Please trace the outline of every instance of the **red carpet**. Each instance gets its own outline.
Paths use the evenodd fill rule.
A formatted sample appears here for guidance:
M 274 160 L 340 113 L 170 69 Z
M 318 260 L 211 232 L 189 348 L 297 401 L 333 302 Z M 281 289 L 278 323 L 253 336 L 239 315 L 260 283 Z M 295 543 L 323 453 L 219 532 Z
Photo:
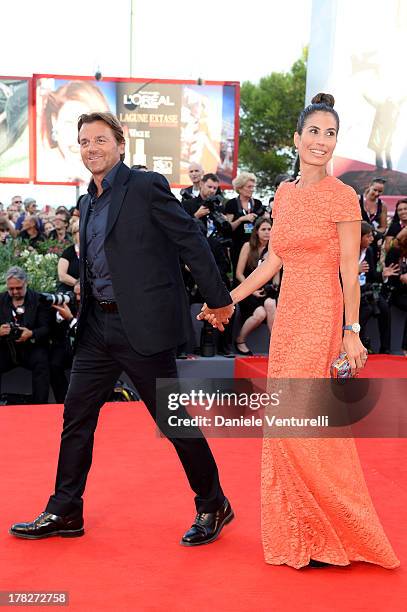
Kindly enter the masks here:
M 195 611 L 199 612 L 280 611 L 340 611 L 399 612 L 407 610 L 407 544 L 406 521 L 407 493 L 406 440 L 360 440 L 358 444 L 367 479 L 378 513 L 402 563 L 401 569 L 391 571 L 361 563 L 345 568 L 306 569 L 298 571 L 285 567 L 268 566 L 263 562 L 260 538 L 259 501 L 260 439 L 231 439 L 210 441 L 221 470 L 223 485 L 235 508 L 236 520 L 226 527 L 218 541 L 205 547 L 184 548 L 177 544 L 181 535 L 192 521 L 195 512 L 191 495 L 175 454 L 167 441 L 157 438 L 147 412 L 141 404 L 110 404 L 103 409 L 95 445 L 95 458 L 85 498 L 86 536 L 78 539 L 52 538 L 40 541 L 17 540 L 6 533 L 11 522 L 33 519 L 44 507 L 54 479 L 61 422 L 61 406 L 0 407 L 2 439 L 0 450 L 0 590 L 69 591 L 71 611 Z

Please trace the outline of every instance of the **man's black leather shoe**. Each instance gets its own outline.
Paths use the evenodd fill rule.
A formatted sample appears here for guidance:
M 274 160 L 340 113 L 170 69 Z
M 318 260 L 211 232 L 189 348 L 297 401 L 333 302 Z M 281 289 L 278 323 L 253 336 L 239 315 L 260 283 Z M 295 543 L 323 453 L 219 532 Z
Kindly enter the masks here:
M 226 499 L 219 510 L 213 513 L 197 513 L 194 524 L 191 527 L 184 535 L 180 543 L 184 546 L 195 546 L 209 543 L 215 540 L 219 535 L 224 525 L 230 522 L 235 516 L 228 500 Z
M 9 533 L 19 538 L 32 539 L 39 539 L 53 536 L 70 537 L 78 537 L 84 535 L 83 518 L 81 514 L 66 516 L 62 517 L 46 512 L 42 512 L 32 523 L 17 523 L 11 526 Z

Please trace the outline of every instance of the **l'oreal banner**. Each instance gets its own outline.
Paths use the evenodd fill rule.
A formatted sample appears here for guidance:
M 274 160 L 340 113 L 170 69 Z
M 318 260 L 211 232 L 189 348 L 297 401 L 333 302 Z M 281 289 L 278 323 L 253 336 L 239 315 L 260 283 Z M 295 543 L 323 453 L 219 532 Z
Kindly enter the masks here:
M 201 163 L 205 172 L 214 172 L 218 174 L 223 184 L 229 185 L 236 173 L 238 130 L 238 84 L 213 83 L 200 86 L 191 83 L 105 79 L 99 81 L 83 78 L 69 78 L 36 75 L 35 79 L 36 103 L 36 181 L 47 183 L 87 183 L 90 175 L 82 165 L 77 137 L 77 121 L 80 114 L 95 111 L 110 111 L 116 114 L 123 126 L 126 139 L 126 161 L 128 165 L 146 165 L 148 169 L 164 174 L 173 186 L 189 184 L 188 167 L 191 162 Z

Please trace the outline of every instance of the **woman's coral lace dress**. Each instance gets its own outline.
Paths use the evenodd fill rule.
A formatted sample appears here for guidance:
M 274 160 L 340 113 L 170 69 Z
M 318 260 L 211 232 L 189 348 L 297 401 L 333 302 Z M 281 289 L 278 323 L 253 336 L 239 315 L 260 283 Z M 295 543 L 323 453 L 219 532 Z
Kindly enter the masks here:
M 399 562 L 384 532 L 369 495 L 353 438 L 265 438 L 263 446 L 262 471 L 262 537 L 266 563 L 287 564 L 295 568 L 306 566 L 311 558 L 337 565 L 346 565 L 353 561 L 364 561 L 390 568 L 398 567 Z M 284 378 L 330 377 L 330 363 L 339 355 L 342 337 L 343 299 L 339 278 L 339 245 L 336 222 L 361 220 L 360 209 L 355 191 L 335 178 L 329 176 L 309 187 L 299 189 L 295 183 L 283 183 L 277 192 L 273 210 L 272 248 L 283 261 L 284 273 L 277 313 L 272 332 L 268 376 Z

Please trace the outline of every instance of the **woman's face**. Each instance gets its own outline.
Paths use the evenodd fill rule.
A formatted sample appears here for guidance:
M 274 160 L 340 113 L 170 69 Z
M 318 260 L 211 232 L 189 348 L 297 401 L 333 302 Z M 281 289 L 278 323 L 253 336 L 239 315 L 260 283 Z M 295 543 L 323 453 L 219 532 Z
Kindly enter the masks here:
M 400 203 L 397 208 L 398 215 L 400 220 L 404 223 L 407 223 L 407 203 Z
M 47 236 L 50 234 L 50 233 L 54 228 L 53 224 L 49 221 L 44 224 L 44 231 Z
M 60 230 L 64 228 L 66 229 L 68 224 L 67 225 L 66 217 L 63 215 L 57 213 L 55 216 L 54 223 L 56 229 Z
M 254 192 L 255 188 L 255 181 L 251 179 L 249 179 L 245 184 L 239 191 L 240 195 L 246 198 L 251 198 Z
M 316 111 L 306 119 L 303 130 L 301 135 L 295 132 L 294 139 L 295 146 L 297 147 L 299 156 L 301 162 L 313 166 L 325 166 L 332 157 L 337 141 L 337 127 L 335 118 L 330 112 Z
M 264 243 L 268 242 L 270 237 L 271 227 L 270 223 L 266 222 L 264 222 L 259 226 L 258 231 L 258 239 L 259 237 L 260 242 Z
M 0 242 L 5 242 L 9 236 L 9 230 L 5 228 L 0 228 Z
M 67 100 L 60 109 L 56 118 L 53 123 L 53 129 L 55 133 L 55 139 L 62 154 L 65 159 L 69 160 L 73 157 L 79 161 L 80 148 L 77 139 L 77 127 L 78 117 L 82 114 L 89 112 L 89 106 L 83 102 L 78 100 Z

